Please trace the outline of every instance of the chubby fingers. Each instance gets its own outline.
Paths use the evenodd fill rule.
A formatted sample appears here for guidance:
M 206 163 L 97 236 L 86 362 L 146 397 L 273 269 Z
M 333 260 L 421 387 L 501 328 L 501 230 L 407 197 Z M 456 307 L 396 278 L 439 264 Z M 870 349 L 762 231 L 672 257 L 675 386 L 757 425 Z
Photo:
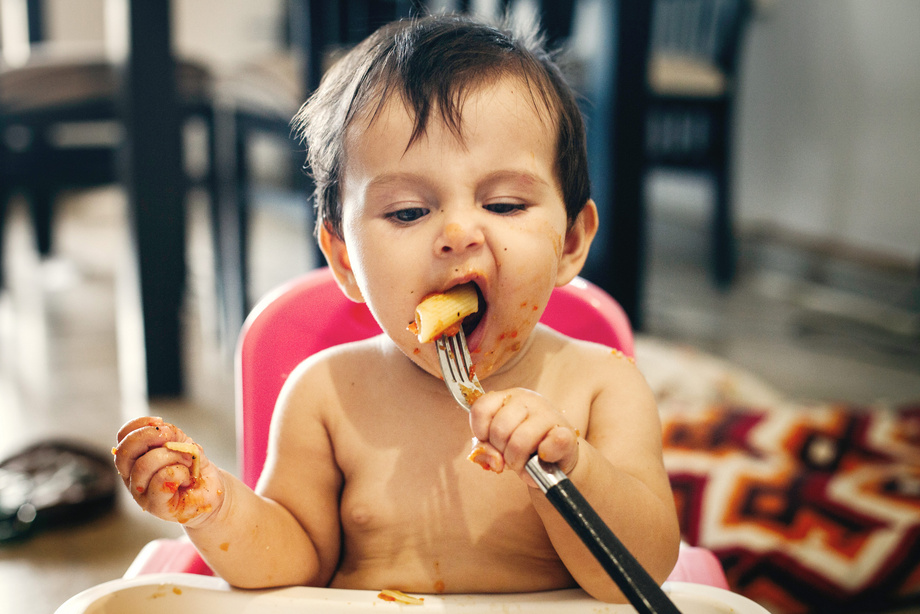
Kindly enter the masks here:
M 487 442 L 480 442 L 475 436 L 472 441 L 472 449 L 468 459 L 473 462 L 479 465 L 484 469 L 499 473 L 503 471 L 505 463 L 504 459 L 500 452 Z
M 147 417 L 132 420 L 118 431 L 118 445 L 113 449 L 116 467 L 125 484 L 135 492 L 138 486 L 145 486 L 157 468 L 167 465 L 180 464 L 191 468 L 194 461 L 189 454 L 173 451 L 164 447 L 167 442 L 192 442 L 179 428 L 160 419 Z
M 173 493 L 179 486 L 187 486 L 191 484 L 191 470 L 183 461 L 181 455 L 164 447 L 159 447 L 152 449 L 136 460 L 127 476 L 123 476 L 130 491 L 137 498 L 153 492 L 166 492 L 171 488 Z M 168 482 L 167 488 L 155 488 L 158 486 L 162 487 L 164 482 Z M 168 485 L 174 483 L 175 487 Z
M 191 521 L 202 522 L 222 503 L 222 485 L 218 474 L 211 470 L 204 472 L 200 478 L 192 477 L 188 468 L 180 463 L 156 467 L 146 483 L 146 488 L 142 484 L 148 474 L 137 473 L 145 477 L 132 477 L 130 481 L 135 500 L 146 511 L 160 518 L 186 524 Z
M 222 502 L 223 484 L 218 469 L 209 462 L 198 445 L 177 427 L 158 418 L 139 418 L 129 422 L 118 431 L 119 443 L 114 449 L 116 468 L 136 502 L 144 509 L 158 517 L 183 523 L 205 521 Z
M 544 461 L 559 463 L 564 472 L 572 469 L 577 459 L 577 435 L 561 413 L 551 406 L 547 399 L 535 392 L 523 389 L 487 393 L 477 400 L 471 411 L 470 422 L 473 435 L 481 441 L 487 442 L 502 454 L 506 465 L 519 473 L 524 474 L 524 465 L 536 451 Z
M 162 418 L 150 416 L 143 416 L 131 420 L 124 424 L 119 430 L 116 436 L 116 438 L 119 443 L 132 432 L 143 427 L 152 426 L 150 427 L 162 426 L 166 424 Z
M 571 473 L 578 460 L 578 434 L 576 430 L 567 426 L 558 425 L 549 430 L 539 445 L 537 451 L 540 459 L 546 462 L 554 463 L 566 474 Z

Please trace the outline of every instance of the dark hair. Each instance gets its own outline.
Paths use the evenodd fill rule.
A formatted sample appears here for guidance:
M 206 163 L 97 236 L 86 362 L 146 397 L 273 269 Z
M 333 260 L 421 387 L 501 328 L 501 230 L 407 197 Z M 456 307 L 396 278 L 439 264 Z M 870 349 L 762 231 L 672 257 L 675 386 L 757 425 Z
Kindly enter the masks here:
M 534 31 L 518 34 L 459 15 L 438 15 L 399 21 L 384 26 L 345 55 L 326 74 L 317 90 L 303 106 L 293 120 L 293 127 L 307 147 L 307 166 L 315 182 L 314 196 L 318 231 L 323 224 L 338 236 L 342 236 L 342 217 L 340 188 L 346 132 L 353 120 L 362 113 L 379 111 L 391 94 L 399 95 L 414 115 L 415 125 L 410 144 L 424 134 L 434 105 L 443 122 L 460 137 L 462 103 L 468 91 L 506 76 L 517 76 L 530 87 L 531 95 L 541 101 L 553 116 L 556 129 L 556 171 L 561 187 L 569 224 L 573 223 L 590 196 L 584 122 L 573 93 L 555 62 Z

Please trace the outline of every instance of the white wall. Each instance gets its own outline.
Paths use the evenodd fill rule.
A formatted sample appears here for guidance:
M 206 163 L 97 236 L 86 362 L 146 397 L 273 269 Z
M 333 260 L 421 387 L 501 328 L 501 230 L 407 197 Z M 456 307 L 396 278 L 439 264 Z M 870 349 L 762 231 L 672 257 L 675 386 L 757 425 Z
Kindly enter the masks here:
M 248 61 L 271 53 L 279 48 L 279 39 L 283 6 L 283 0 L 173 0 L 174 50 L 182 57 L 203 59 L 213 64 L 226 66 Z
M 743 79 L 739 100 L 736 179 L 739 222 L 743 225 L 766 223 L 821 239 L 829 239 L 914 262 L 920 261 L 920 35 L 920 3 L 915 0 L 778 0 L 752 25 L 742 69 Z

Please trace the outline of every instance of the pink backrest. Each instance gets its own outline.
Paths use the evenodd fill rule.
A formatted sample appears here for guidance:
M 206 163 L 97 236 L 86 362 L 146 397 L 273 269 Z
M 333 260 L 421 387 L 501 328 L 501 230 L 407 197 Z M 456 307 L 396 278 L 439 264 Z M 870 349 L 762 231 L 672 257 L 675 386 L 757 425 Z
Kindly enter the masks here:
M 334 345 L 367 338 L 381 332 L 365 305 L 352 302 L 341 293 L 329 269 L 324 267 L 317 269 L 282 286 L 261 300 L 244 324 L 237 347 L 237 422 L 238 452 L 243 482 L 254 487 L 264 466 L 270 421 L 277 397 L 287 377 L 300 362 L 314 353 Z M 601 289 L 580 277 L 569 284 L 555 290 L 541 321 L 567 335 L 604 344 L 632 356 L 634 352 L 633 334 L 627 316 L 617 302 Z

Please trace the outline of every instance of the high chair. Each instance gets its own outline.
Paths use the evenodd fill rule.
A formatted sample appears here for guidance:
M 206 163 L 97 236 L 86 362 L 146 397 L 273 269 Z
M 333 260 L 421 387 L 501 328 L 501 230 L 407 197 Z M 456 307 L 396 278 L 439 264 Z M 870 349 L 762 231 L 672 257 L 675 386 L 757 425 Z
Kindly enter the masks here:
M 352 302 L 342 294 L 328 268 L 322 267 L 282 285 L 262 299 L 246 320 L 239 338 L 236 357 L 238 452 L 242 481 L 254 488 L 265 462 L 269 427 L 276 399 L 287 377 L 302 360 L 327 347 L 370 337 L 382 332 L 365 305 Z M 579 277 L 569 284 L 555 290 L 541 320 L 545 324 L 572 337 L 604 344 L 630 357 L 634 356 L 634 338 L 626 314 L 616 301 L 598 287 Z M 187 539 L 161 539 L 148 543 L 126 572 L 124 578 L 157 572 L 185 572 L 209 575 L 213 574 Z M 669 580 L 704 584 L 727 589 L 725 576 L 715 556 L 709 550 L 682 545 L 679 560 Z

